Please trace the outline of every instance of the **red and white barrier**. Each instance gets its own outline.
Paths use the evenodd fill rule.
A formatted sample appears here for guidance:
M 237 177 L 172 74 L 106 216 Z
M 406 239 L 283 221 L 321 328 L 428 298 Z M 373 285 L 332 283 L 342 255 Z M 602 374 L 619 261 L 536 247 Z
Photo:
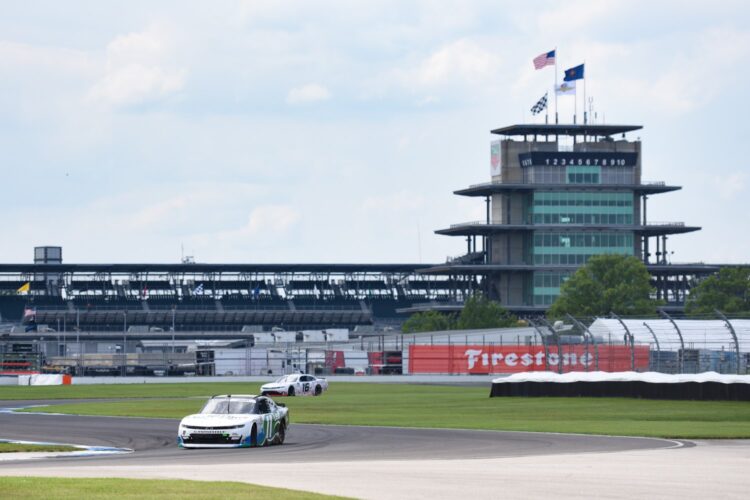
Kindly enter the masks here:
M 34 374 L 30 375 L 18 375 L 18 385 L 44 386 L 45 385 L 70 385 L 72 381 L 72 377 L 70 375 L 60 374 Z

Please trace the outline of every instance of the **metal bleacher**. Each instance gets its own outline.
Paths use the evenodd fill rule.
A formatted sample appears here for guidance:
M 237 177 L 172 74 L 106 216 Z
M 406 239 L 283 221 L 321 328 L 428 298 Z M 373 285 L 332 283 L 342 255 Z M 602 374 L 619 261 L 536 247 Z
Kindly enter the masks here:
M 347 327 L 404 321 L 405 317 L 398 309 L 408 308 L 414 303 L 465 294 L 466 290 L 448 290 L 458 284 L 448 276 L 423 276 L 417 272 L 427 265 L 399 264 L 285 264 L 273 265 L 187 264 L 50 264 L 18 265 L 0 264 L 0 313 L 4 320 L 21 322 L 25 307 L 33 307 L 37 324 L 64 325 L 82 330 L 118 331 L 133 325 L 182 330 L 206 328 L 240 330 L 243 325 L 260 325 L 265 328 Z M 17 291 L 32 278 L 31 290 L 25 294 Z

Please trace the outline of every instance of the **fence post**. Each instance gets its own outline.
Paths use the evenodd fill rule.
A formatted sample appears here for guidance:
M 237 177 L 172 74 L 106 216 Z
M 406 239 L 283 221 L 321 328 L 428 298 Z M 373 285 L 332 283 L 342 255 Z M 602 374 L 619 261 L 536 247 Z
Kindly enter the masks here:
M 626 332 L 627 338 L 630 342 L 631 360 L 631 370 L 635 372 L 635 359 L 634 342 L 634 338 L 632 334 L 622 319 L 617 315 L 613 312 L 609 313 L 613 318 L 618 320 L 618 322 L 622 325 Z
M 681 347 L 680 355 L 678 358 L 678 366 L 679 372 L 681 375 L 684 371 L 684 355 L 685 349 L 684 340 L 681 331 L 671 316 L 663 310 L 661 308 L 658 313 L 664 318 L 669 320 L 676 332 L 679 338 Z
M 715 309 L 714 313 L 722 319 L 727 327 L 734 341 L 737 358 L 736 361 L 736 369 L 738 376 L 741 372 L 741 358 L 739 345 L 737 336 L 733 326 L 728 318 L 720 311 Z
M 558 373 L 561 374 L 563 373 L 563 355 L 560 336 L 554 329 L 552 325 L 545 318 L 541 318 L 542 323 L 549 329 L 551 333 L 556 339 L 557 348 L 558 364 Z
M 598 346 L 594 337 L 591 333 L 587 326 L 578 320 L 570 314 L 565 315 L 584 332 L 584 337 L 587 333 L 594 347 L 595 355 L 595 370 L 599 372 L 599 357 Z M 587 358 L 589 353 L 588 346 L 587 342 L 586 347 Z M 588 370 L 588 364 L 587 366 L 587 372 Z
M 643 322 L 643 324 L 649 331 L 652 335 L 655 341 L 657 349 L 658 357 L 657 355 L 656 371 L 659 372 L 660 370 L 660 359 L 661 355 L 660 346 L 658 338 L 652 328 L 645 322 Z

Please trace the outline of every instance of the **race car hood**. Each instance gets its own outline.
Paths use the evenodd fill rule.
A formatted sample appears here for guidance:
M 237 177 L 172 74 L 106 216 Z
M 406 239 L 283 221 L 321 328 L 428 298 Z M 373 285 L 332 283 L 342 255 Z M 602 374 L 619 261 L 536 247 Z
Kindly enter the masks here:
M 225 426 L 233 426 L 242 425 L 252 420 L 254 417 L 253 415 L 235 414 L 194 414 L 183 418 L 180 425 L 186 425 L 206 427 Z
M 278 389 L 285 389 L 289 386 L 288 384 L 268 383 L 261 386 L 261 390 Z

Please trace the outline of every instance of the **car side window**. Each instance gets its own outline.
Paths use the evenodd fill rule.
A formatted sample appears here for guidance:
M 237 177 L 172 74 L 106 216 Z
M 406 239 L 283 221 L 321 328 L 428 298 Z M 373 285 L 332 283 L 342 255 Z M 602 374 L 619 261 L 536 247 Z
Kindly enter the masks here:
M 269 413 L 268 402 L 265 400 L 260 400 L 258 403 L 258 411 L 260 414 L 264 414 Z

